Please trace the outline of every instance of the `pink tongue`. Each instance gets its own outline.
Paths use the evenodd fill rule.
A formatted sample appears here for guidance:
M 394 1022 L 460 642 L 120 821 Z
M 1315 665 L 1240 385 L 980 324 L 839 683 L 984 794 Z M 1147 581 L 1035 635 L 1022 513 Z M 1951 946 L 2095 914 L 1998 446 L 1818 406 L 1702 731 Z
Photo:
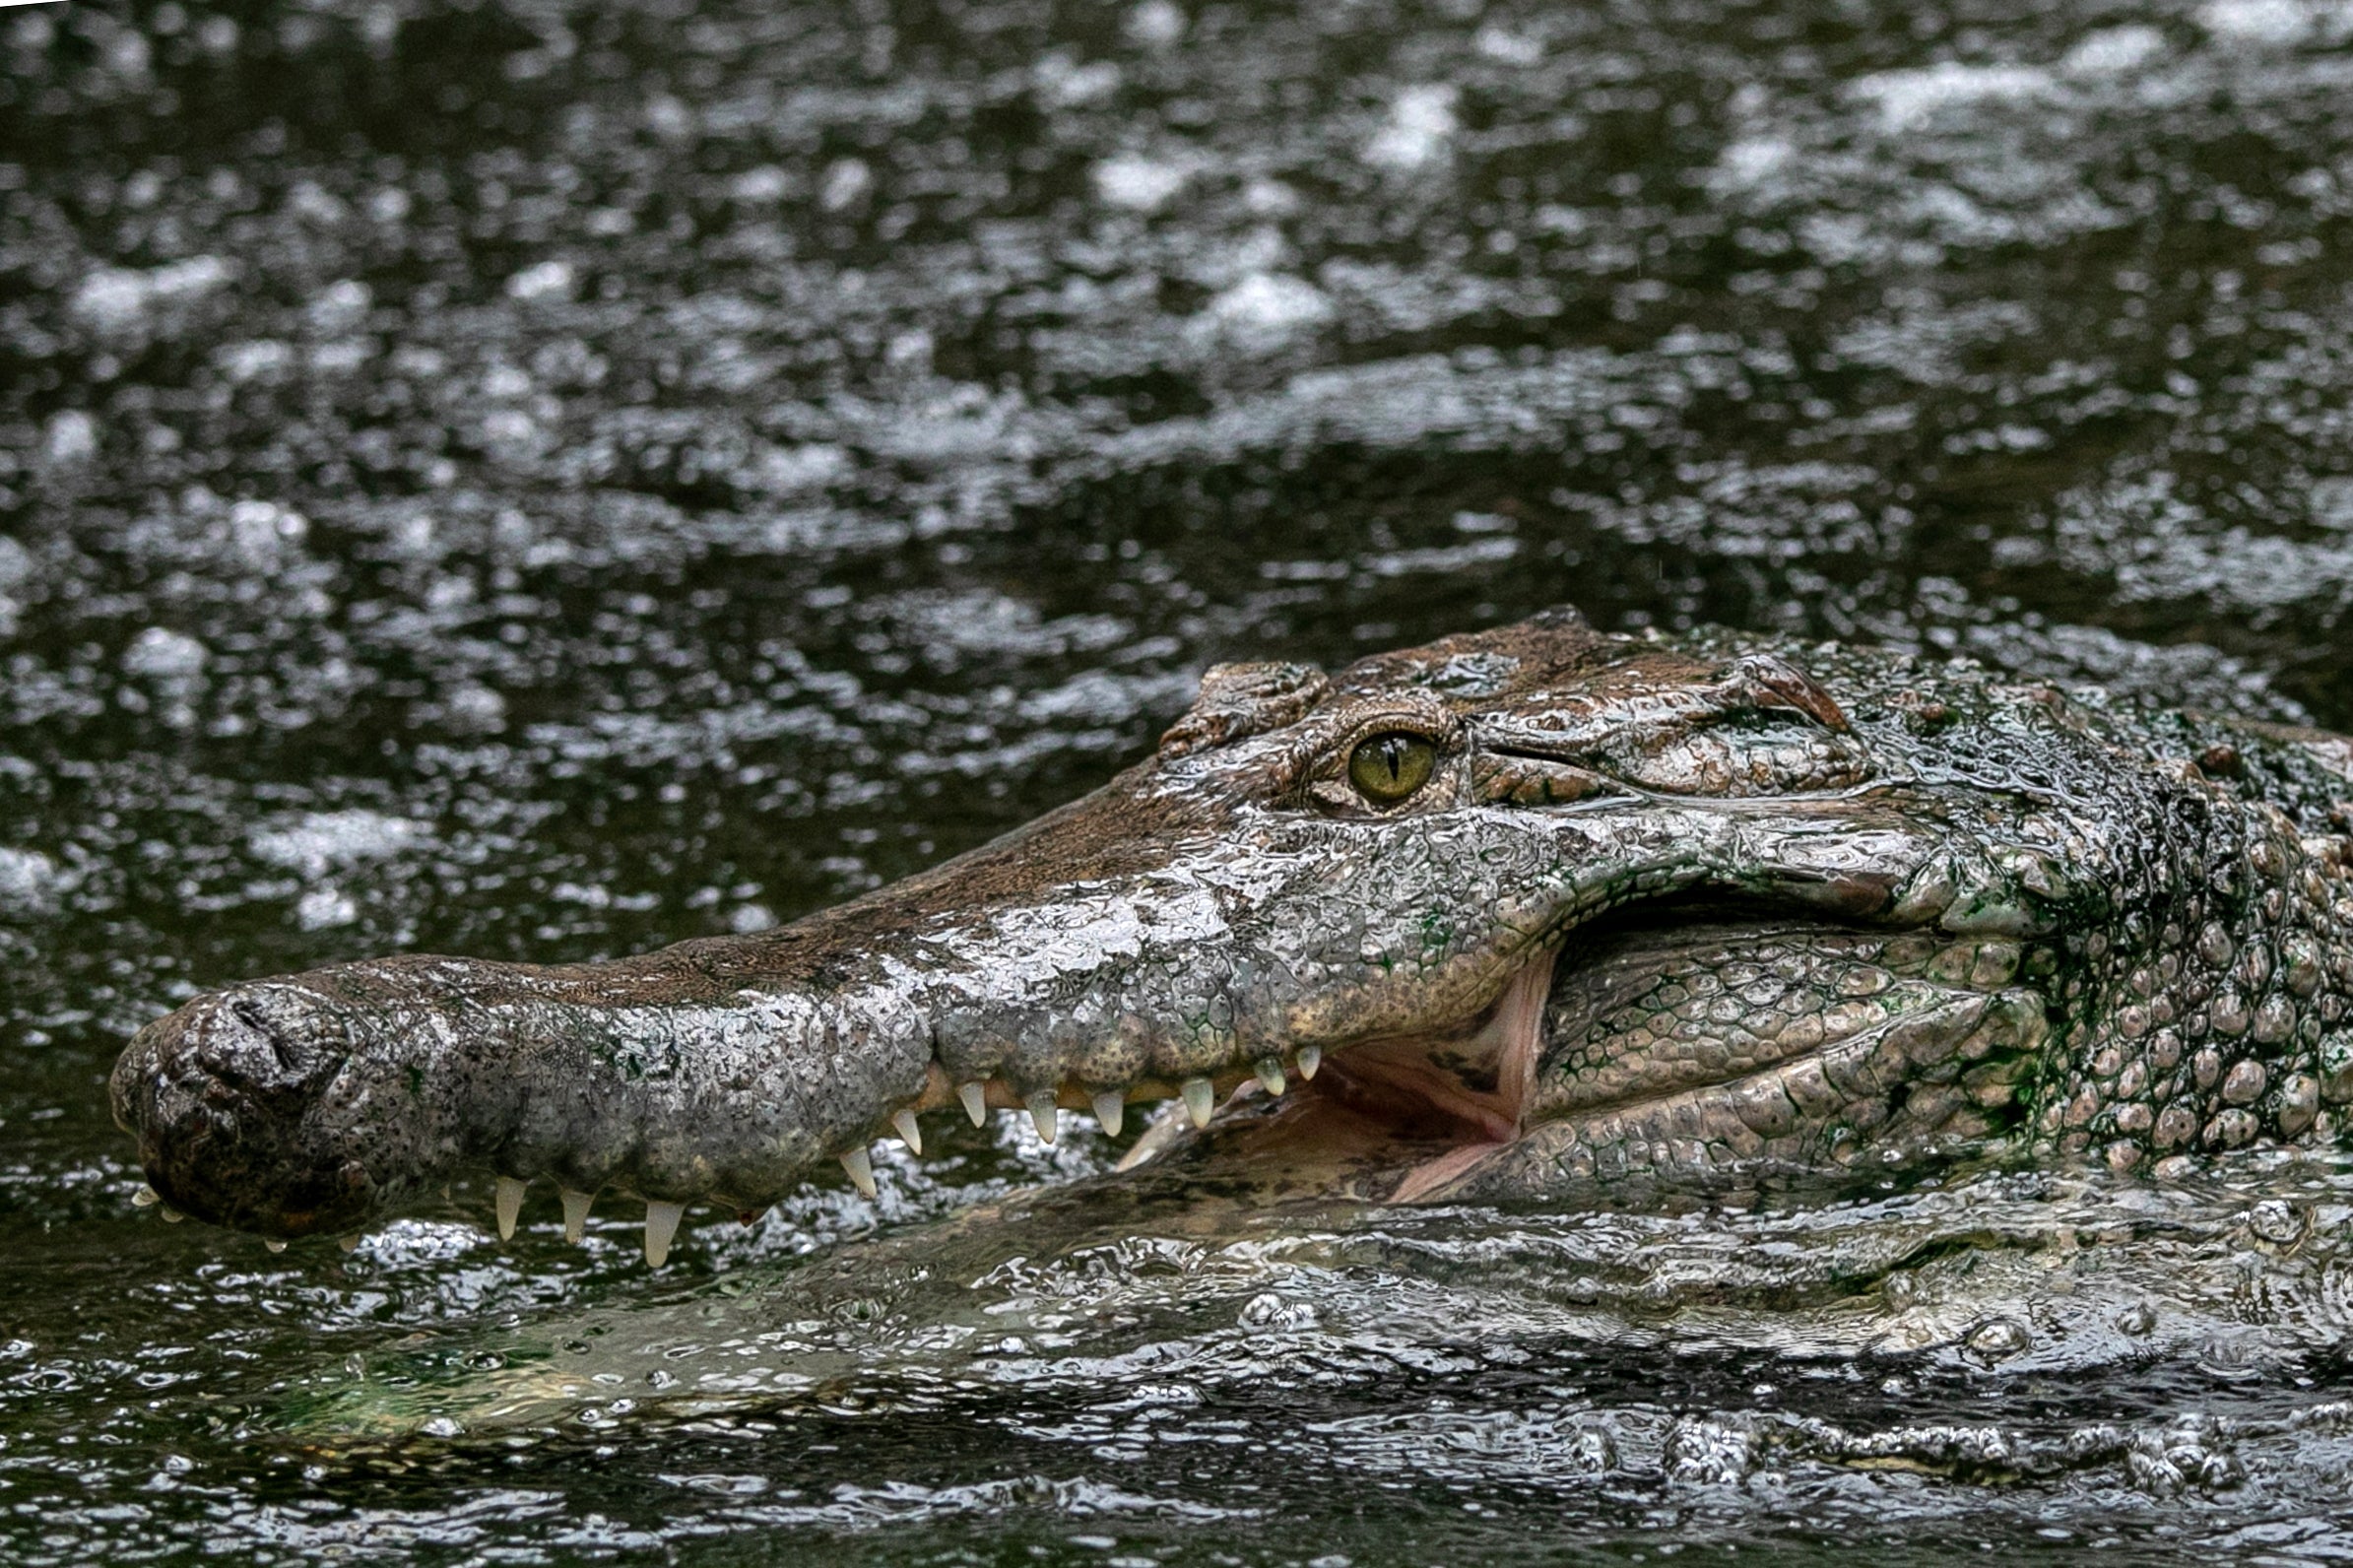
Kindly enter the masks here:
M 1504 1147 L 1504 1142 L 1464 1144 L 1411 1169 L 1390 1197 L 1388 1202 L 1400 1204 L 1413 1203 L 1444 1188 Z

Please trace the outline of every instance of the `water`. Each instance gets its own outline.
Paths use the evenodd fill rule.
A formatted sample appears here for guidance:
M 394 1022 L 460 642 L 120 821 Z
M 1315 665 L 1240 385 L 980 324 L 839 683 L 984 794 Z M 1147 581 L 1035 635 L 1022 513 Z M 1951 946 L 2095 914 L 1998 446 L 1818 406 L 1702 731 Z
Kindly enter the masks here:
M 2353 728 L 2353 13 L 2334 5 L 1514 5 L 462 6 L 26 7 L 0 24 L 0 1557 L 30 1564 L 211 1553 L 255 1561 L 1463 1562 L 2124 1552 L 2136 1560 L 2340 1559 L 2347 1551 L 2347 1169 L 2255 1159 L 2167 1191 L 1988 1170 L 1923 1189 L 1552 1211 L 1256 1211 L 1077 1187 L 1110 1149 L 937 1127 L 941 1158 L 885 1162 L 880 1203 L 817 1187 L 749 1231 L 699 1220 L 654 1277 L 618 1218 L 567 1249 L 543 1206 L 500 1247 L 479 1191 L 342 1252 L 261 1245 L 138 1212 L 101 1080 L 129 1028 L 206 985 L 396 947 L 574 959 L 784 920 L 986 840 L 1139 755 L 1213 658 L 1350 655 L 1572 601 L 1611 627 L 1713 621 L 1896 643 L 2200 705 Z

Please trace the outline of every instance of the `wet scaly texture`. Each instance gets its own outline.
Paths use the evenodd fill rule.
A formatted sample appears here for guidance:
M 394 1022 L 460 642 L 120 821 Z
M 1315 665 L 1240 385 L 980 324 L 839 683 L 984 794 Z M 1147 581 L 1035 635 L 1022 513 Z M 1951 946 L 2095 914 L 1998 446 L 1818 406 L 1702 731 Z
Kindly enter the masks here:
M 565 961 L 766 924 L 916 870 L 1096 784 L 1144 747 L 1212 659 L 1354 655 L 1573 600 L 1608 628 L 1704 620 L 1970 653 L 2006 671 L 2270 717 L 2353 726 L 2346 658 L 2348 54 L 2337 11 L 2250 0 L 2191 7 L 1249 9 L 711 10 L 689 17 L 558 6 L 268 9 L 25 7 L 0 26 L 0 1503 L 11 1560 L 76 1563 L 173 1537 L 256 1559 L 771 1553 L 780 1535 L 872 1561 L 1039 1546 L 1048 1556 L 1399 1560 L 1870 1549 L 1891 1562 L 2123 1539 L 2139 1559 L 2322 1555 L 2339 1544 L 2342 1295 L 2330 1264 L 2337 1186 L 2252 1163 L 2177 1195 L 2155 1239 L 2098 1239 L 2134 1186 L 2076 1218 L 2030 1190 L 2000 1227 L 1956 1230 L 1928 1276 L 1934 1348 L 1792 1360 L 1746 1348 L 1790 1319 L 1783 1295 L 1728 1297 L 1744 1334 L 1720 1341 L 1671 1311 L 1768 1240 L 1792 1270 L 1825 1250 L 1710 1210 L 1672 1220 L 1450 1213 L 1432 1254 L 1477 1280 L 1450 1309 L 1575 1286 L 1577 1238 L 1621 1238 L 1577 1348 L 1471 1313 L 1464 1334 L 1374 1340 L 1348 1398 L 1202 1371 L 1349 1357 L 1347 1298 L 1255 1288 L 1227 1313 L 1140 1313 L 1145 1352 L 1027 1396 L 1005 1349 L 946 1415 L 806 1403 L 663 1429 L 363 1459 L 253 1424 L 278 1396 L 425 1325 L 490 1353 L 496 1324 L 649 1301 L 634 1228 L 593 1213 L 585 1257 L 560 1245 L 554 1195 L 534 1190 L 513 1254 L 494 1251 L 489 1186 L 339 1253 L 244 1251 L 135 1209 L 100 1077 L 130 1028 L 204 986 L 401 947 Z M 684 1233 L 669 1268 L 745 1267 L 1104 1158 L 1087 1134 L 1005 1148 L 931 1115 L 924 1176 L 882 1150 L 881 1203 L 807 1193 L 752 1229 Z M 2149 1358 L 2041 1329 L 2008 1264 L 2152 1246 Z M 2022 1453 L 2015 1487 L 1946 1484 L 1906 1455 Z M 1835 1211 L 1882 1256 L 1928 1194 Z M 1845 1435 L 1755 1437 L 1793 1407 Z M 1826 1466 L 1876 1446 L 1898 1469 Z

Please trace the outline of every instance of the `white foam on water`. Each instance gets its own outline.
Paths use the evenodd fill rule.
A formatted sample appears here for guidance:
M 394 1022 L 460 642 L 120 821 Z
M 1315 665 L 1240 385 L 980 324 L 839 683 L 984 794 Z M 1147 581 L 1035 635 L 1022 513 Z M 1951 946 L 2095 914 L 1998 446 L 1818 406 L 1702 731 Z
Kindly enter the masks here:
M 2105 29 L 2089 34 L 2073 45 L 2061 59 L 2059 70 L 2068 75 L 2093 76 L 2121 74 L 2143 66 L 2163 55 L 2167 49 L 2163 33 L 2153 27 L 2137 24 Z
M 1138 154 L 1122 154 L 1104 160 L 1094 167 L 1093 182 L 1097 198 L 1108 205 L 1145 214 L 1157 210 L 1183 190 L 1193 177 L 1193 169 L 1181 161 L 1156 159 Z
M 1201 318 L 1217 334 L 1242 347 L 1265 349 L 1280 345 L 1328 320 L 1334 313 L 1333 303 L 1324 292 L 1294 275 L 1252 273 L 1211 298 Z
M 0 846 L 0 908 L 30 909 L 42 907 L 62 881 L 62 875 L 55 861 L 42 852 Z
M 2198 23 L 2217 38 L 2259 45 L 2280 46 L 2301 42 L 2316 31 L 2327 9 L 2291 0 L 2210 0 L 2195 13 Z
M 1718 172 L 1727 183 L 1741 187 L 1754 187 L 1789 165 L 1797 151 L 1795 144 L 1783 137 L 1763 135 L 1742 138 L 1728 145 L 1718 159 Z
M 161 626 L 150 626 L 139 633 L 122 655 L 122 666 L 126 674 L 167 682 L 188 682 L 201 677 L 212 657 L 206 645 L 195 637 Z
M 1410 171 L 1433 163 L 1445 158 L 1458 127 L 1456 108 L 1458 90 L 1450 84 L 1417 84 L 1404 88 L 1393 100 L 1387 121 L 1368 143 L 1364 155 L 1367 162 L 1396 171 Z
M 151 269 L 102 268 L 89 275 L 76 289 L 69 303 L 72 312 L 89 324 L 104 330 L 122 331 L 146 325 L 151 314 L 165 306 L 196 300 L 228 286 L 235 277 L 232 267 L 217 256 L 201 255 Z
M 315 878 L 332 869 L 348 867 L 400 854 L 433 837 L 429 823 L 359 808 L 336 811 L 306 813 L 287 823 L 254 832 L 249 841 L 250 850 L 261 860 Z
M 351 925 L 358 921 L 358 908 L 354 899 L 340 888 L 325 886 L 308 890 L 298 899 L 295 910 L 296 925 L 303 931 L 315 931 Z
M 505 291 L 510 297 L 520 301 L 570 298 L 574 285 L 574 271 L 569 263 L 559 259 L 552 259 L 526 268 L 508 278 Z
M 1883 128 L 1892 131 L 1915 127 L 1950 109 L 1989 103 L 2018 103 L 2046 94 L 2054 87 L 2050 73 L 2037 67 L 2013 65 L 1972 65 L 1947 60 L 1927 68 L 1882 72 L 1857 80 L 1851 91 L 1855 96 L 1876 103 Z

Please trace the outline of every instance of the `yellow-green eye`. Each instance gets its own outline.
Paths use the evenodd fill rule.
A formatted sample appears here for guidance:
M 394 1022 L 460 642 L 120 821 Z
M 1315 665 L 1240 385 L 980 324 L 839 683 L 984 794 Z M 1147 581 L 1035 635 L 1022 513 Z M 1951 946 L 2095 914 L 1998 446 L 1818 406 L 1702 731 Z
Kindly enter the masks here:
M 1375 804 L 1390 805 L 1407 798 L 1429 780 L 1436 758 L 1435 747 L 1423 737 L 1402 731 L 1373 736 L 1360 743 L 1351 753 L 1348 770 L 1349 781 L 1358 792 Z

